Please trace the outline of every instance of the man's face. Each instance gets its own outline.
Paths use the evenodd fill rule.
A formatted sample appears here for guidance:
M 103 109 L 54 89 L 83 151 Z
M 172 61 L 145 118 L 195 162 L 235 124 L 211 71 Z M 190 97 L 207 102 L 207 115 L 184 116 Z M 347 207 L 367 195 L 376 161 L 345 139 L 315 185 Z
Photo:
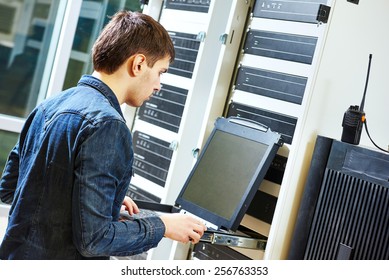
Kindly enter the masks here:
M 162 74 L 166 72 L 169 66 L 170 62 L 170 57 L 165 58 L 157 61 L 151 69 L 146 62 L 141 65 L 141 71 L 137 81 L 136 85 L 128 95 L 126 103 L 131 106 L 140 107 L 143 103 L 145 101 L 149 100 L 153 93 L 159 91 L 161 88 L 160 79 Z

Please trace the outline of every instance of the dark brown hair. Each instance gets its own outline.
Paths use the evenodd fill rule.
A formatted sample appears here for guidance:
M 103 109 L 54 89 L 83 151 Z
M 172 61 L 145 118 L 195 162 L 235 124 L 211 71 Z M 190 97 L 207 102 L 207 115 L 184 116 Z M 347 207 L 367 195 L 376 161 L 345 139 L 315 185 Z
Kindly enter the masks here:
M 170 57 L 170 62 L 174 61 L 175 52 L 173 43 L 168 33 L 163 26 L 148 15 L 136 12 L 124 11 L 120 11 L 113 16 L 108 24 L 104 28 L 95 43 L 92 49 L 92 55 L 93 65 L 95 70 L 111 74 L 117 70 L 128 58 L 135 54 L 144 54 L 147 59 L 147 66 L 152 67 L 155 62 L 166 57 Z

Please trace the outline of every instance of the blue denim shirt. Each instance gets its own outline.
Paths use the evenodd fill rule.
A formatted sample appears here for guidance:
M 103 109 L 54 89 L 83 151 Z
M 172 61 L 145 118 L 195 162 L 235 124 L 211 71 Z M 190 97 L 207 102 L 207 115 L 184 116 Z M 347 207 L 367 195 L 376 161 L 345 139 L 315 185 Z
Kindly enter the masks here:
M 119 221 L 120 209 L 132 175 L 133 154 L 131 133 L 127 127 L 117 99 L 109 87 L 95 77 L 84 75 L 76 87 L 65 91 L 41 103 L 29 116 L 20 135 L 19 141 L 11 152 L 0 182 L 0 197 L 3 202 L 12 203 L 9 214 L 9 221 L 5 236 L 0 247 L 0 259 L 65 259 L 104 258 L 137 254 L 156 246 L 166 232 L 162 220 L 158 217 Z

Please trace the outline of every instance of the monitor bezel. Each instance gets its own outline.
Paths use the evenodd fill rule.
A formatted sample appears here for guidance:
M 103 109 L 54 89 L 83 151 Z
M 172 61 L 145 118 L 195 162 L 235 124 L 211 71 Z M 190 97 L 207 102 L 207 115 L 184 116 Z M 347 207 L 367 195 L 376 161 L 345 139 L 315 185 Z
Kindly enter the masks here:
M 176 200 L 176 206 L 198 217 L 215 225 L 220 229 L 232 231 L 236 231 L 242 220 L 254 196 L 266 174 L 266 173 L 280 146 L 282 146 L 283 142 L 280 134 L 272 131 L 268 128 L 264 129 L 263 126 L 259 127 L 252 122 L 239 118 L 217 118 L 215 125 L 200 154 Z M 213 138 L 217 131 L 219 131 L 254 141 L 268 146 L 250 181 L 244 193 L 230 219 L 228 219 L 210 211 L 190 201 L 186 200 L 183 196 L 190 183 L 191 179 L 195 173 L 203 158 Z

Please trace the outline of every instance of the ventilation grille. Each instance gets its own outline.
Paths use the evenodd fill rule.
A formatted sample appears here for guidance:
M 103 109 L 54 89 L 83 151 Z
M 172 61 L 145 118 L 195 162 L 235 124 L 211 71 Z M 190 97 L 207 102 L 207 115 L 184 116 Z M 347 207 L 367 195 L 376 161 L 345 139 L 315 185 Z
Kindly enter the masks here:
M 340 247 L 350 248 L 350 259 L 368 260 L 373 259 L 389 259 L 389 193 L 388 188 L 383 186 L 360 179 L 338 171 L 326 169 L 324 177 L 323 184 L 318 200 L 304 258 L 307 259 L 337 259 Z

